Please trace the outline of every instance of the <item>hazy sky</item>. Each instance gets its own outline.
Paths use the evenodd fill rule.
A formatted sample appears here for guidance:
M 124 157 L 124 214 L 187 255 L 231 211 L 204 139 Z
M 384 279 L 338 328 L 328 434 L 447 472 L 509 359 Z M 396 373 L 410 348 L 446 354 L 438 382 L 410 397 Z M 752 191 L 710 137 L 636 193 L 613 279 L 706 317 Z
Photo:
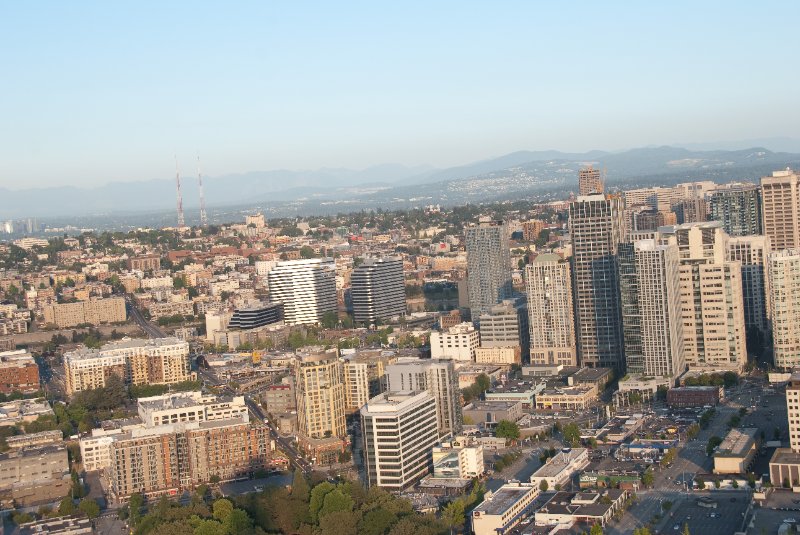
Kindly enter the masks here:
M 450 166 L 523 149 L 616 149 L 655 144 L 796 136 L 800 117 L 800 47 L 793 26 L 800 17 L 800 2 L 533 2 L 458 2 L 3 2 L 0 12 L 0 187 L 14 188 L 170 178 L 176 152 L 184 170 L 193 174 L 198 151 L 209 175 L 281 168 L 361 167 L 388 162 Z

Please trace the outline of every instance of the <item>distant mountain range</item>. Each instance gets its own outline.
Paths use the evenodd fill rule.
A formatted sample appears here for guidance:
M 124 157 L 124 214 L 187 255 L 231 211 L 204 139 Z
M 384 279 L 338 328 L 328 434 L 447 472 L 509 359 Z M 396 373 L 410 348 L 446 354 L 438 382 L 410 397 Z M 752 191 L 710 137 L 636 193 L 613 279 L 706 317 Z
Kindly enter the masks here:
M 441 169 L 424 166 L 410 167 L 394 164 L 371 167 L 363 170 L 323 169 L 308 171 L 275 170 L 204 178 L 207 207 L 229 212 L 221 207 L 257 207 L 273 215 L 292 215 L 308 213 L 327 213 L 379 207 L 404 207 L 435 203 L 450 204 L 517 198 L 521 195 L 560 195 L 577 189 L 577 169 L 589 163 L 606 171 L 608 187 L 631 187 L 707 179 L 720 181 L 737 180 L 757 181 L 759 177 L 789 166 L 800 167 L 800 153 L 776 152 L 757 147 L 738 150 L 702 150 L 665 146 L 633 149 L 619 152 L 592 151 L 584 153 L 565 153 L 557 151 L 520 151 L 463 166 Z M 111 183 L 95 188 L 61 187 L 10 191 L 0 188 L 0 220 L 24 217 L 82 216 L 95 215 L 110 218 L 142 212 L 174 212 L 175 202 L 174 181 L 165 179 L 140 182 Z M 190 222 L 199 205 L 195 176 L 183 177 L 184 205 Z

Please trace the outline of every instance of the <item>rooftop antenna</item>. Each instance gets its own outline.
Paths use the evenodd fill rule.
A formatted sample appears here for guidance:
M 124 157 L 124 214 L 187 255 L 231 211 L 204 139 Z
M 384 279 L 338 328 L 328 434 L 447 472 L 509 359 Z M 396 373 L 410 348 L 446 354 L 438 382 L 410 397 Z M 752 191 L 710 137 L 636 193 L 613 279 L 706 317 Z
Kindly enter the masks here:
M 180 176 L 178 166 L 177 160 L 177 156 L 175 154 L 176 174 L 176 182 L 177 204 L 178 225 L 179 229 L 185 226 L 185 221 L 182 201 L 181 186 Z
M 200 213 L 200 226 L 207 226 L 207 215 L 205 205 L 204 191 L 202 179 L 202 175 L 200 169 L 200 161 L 199 154 L 197 158 L 198 164 L 198 181 L 199 191 Z

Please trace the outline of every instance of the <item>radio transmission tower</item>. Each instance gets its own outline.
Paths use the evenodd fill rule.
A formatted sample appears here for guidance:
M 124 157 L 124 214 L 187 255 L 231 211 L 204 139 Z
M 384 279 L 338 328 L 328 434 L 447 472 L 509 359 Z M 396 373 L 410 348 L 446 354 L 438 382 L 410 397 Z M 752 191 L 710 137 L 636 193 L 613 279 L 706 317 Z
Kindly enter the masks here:
M 175 155 L 176 171 L 176 182 L 177 204 L 178 225 L 179 229 L 185 226 L 185 220 L 182 201 L 181 186 L 180 176 L 177 162 L 177 158 Z
M 200 226 L 207 226 L 207 215 L 205 205 L 204 191 L 202 179 L 202 175 L 200 169 L 200 160 L 198 154 L 198 181 L 199 191 L 200 213 Z

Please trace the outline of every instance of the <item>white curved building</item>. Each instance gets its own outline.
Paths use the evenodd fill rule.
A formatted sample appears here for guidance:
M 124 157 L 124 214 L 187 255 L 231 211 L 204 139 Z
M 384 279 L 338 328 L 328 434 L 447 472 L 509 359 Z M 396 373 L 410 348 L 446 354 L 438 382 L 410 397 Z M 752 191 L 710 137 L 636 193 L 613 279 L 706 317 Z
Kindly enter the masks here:
M 284 323 L 291 325 L 319 323 L 326 312 L 337 312 L 337 302 L 335 264 L 331 258 L 286 261 L 280 262 L 268 273 L 268 281 L 271 302 L 282 302 L 284 306 Z

